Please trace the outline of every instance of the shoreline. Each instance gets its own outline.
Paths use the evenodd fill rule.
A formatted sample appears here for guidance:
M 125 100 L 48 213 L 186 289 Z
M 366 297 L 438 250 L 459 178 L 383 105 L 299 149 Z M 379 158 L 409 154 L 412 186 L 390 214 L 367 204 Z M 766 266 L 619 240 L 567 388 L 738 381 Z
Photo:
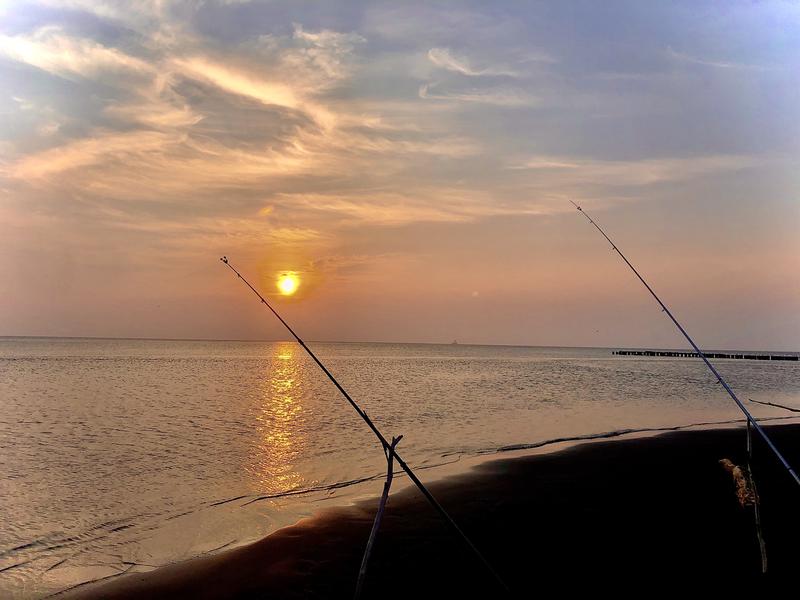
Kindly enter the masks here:
M 714 585 L 774 582 L 792 574 L 793 544 L 800 527 L 790 521 L 800 493 L 758 440 L 754 468 L 760 495 L 771 570 L 761 577 L 752 517 L 736 503 L 732 480 L 716 462 L 727 457 L 740 465 L 744 459 L 743 427 L 712 428 L 692 429 L 581 441 L 559 441 L 565 448 L 511 449 L 507 455 L 488 457 L 460 472 L 438 478 L 428 486 L 514 590 L 524 590 L 525 576 L 536 565 L 547 565 L 537 579 L 564 579 L 574 570 L 610 583 L 622 563 L 640 577 L 688 581 L 698 577 Z M 377 497 L 322 511 L 247 545 L 140 573 L 132 573 L 83 584 L 47 597 L 68 599 L 135 598 L 351 597 L 363 549 L 374 515 Z M 382 596 L 399 597 L 414 591 L 397 581 L 396 563 L 414 571 L 430 592 L 492 597 L 498 592 L 412 486 L 393 491 L 368 574 L 366 597 L 378 587 Z M 791 462 L 800 461 L 799 424 L 768 425 Z M 453 581 L 451 569 L 461 574 L 468 564 L 469 576 Z M 568 555 L 569 568 L 555 556 Z M 659 559 L 641 562 L 642 554 Z

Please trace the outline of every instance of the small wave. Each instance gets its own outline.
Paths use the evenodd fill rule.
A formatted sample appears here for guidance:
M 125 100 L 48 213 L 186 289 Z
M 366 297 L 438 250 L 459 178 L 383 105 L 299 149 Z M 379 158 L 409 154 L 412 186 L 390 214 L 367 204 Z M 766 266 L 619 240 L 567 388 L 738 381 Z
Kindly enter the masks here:
M 38 546 L 43 544 L 44 538 L 40 538 L 29 542 L 0 552 L 0 558 L 10 555 L 13 553 L 17 552 Z
M 229 499 L 219 500 L 221 501 L 214 502 L 208 505 L 212 507 L 217 506 L 236 501 L 248 497 L 248 495 L 241 495 Z M 188 513 L 183 513 L 186 514 Z
M 383 474 L 379 474 L 335 483 L 327 485 L 304 488 L 260 496 L 256 497 L 241 505 L 243 507 L 258 501 L 301 495 L 317 492 L 322 492 L 335 490 L 382 478 Z
M 613 438 L 631 434 L 675 431 L 705 426 L 716 425 L 745 424 L 747 419 L 732 419 L 730 420 L 699 422 L 672 426 L 635 428 L 628 428 L 597 433 L 553 438 L 536 442 L 515 444 L 469 451 L 458 451 L 441 454 L 442 457 L 467 454 L 477 456 L 514 451 L 535 449 L 550 445 L 567 442 L 596 440 Z M 788 416 L 758 418 L 759 422 L 797 419 L 797 417 Z
M 55 597 L 66 594 L 68 592 L 93 584 L 123 575 L 127 573 L 134 568 L 135 564 L 132 564 L 118 573 L 114 573 L 103 577 L 87 580 L 50 594 L 44 597 L 46 599 Z
M 244 507 L 255 502 L 266 500 L 324 492 L 332 492 L 364 483 L 385 478 L 385 474 L 382 472 L 376 474 L 348 480 L 336 482 L 330 484 L 296 489 L 257 496 L 243 495 L 217 501 L 205 505 L 211 507 L 222 505 L 246 498 L 251 498 L 247 501 L 239 506 Z M 439 461 L 429 464 L 422 464 L 415 467 L 416 470 L 427 470 L 455 463 L 460 461 L 460 456 L 454 460 L 444 461 Z M 395 476 L 401 476 L 405 475 L 404 471 L 397 469 L 394 473 Z
M 71 557 L 66 557 L 47 567 L 48 568 L 44 570 L 44 573 L 46 573 L 54 569 L 55 569 L 68 561 Z
M 30 560 L 26 561 L 25 561 L 4 567 L 0 568 L 0 573 L 6 572 L 19 567 L 23 566 L 32 562 L 34 562 Z

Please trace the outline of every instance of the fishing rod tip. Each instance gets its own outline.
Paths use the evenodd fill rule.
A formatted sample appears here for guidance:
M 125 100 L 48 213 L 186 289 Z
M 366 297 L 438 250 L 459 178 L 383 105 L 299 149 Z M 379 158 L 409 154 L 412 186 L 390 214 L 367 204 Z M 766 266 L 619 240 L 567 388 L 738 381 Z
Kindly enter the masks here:
M 220 259 L 223 263 L 228 264 L 228 261 L 227 256 L 224 256 L 220 258 Z

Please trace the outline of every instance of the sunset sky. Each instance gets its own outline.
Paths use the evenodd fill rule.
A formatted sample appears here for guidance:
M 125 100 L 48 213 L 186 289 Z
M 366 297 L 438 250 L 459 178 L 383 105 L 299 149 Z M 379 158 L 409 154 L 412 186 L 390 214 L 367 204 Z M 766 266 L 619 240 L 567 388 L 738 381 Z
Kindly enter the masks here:
M 275 300 L 276 306 L 309 340 L 446 342 L 551 345 L 684 347 L 671 325 L 617 256 L 568 201 L 573 199 L 594 215 L 704 347 L 800 350 L 800 4 L 794 2 L 250 2 L 237 0 L 109 2 L 86 0 L 0 1 L 0 335 L 256 339 L 286 339 L 283 331 L 218 259 L 223 255 Z M 286 270 L 298 273 L 300 285 L 292 297 L 279 297 L 275 280 Z

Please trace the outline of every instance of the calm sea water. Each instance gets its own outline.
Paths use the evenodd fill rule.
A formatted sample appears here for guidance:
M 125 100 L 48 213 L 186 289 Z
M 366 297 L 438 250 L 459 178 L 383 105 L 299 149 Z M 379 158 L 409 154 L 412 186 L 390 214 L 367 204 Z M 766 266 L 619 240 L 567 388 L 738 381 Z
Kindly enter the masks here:
M 35 598 L 93 579 L 151 568 L 253 540 L 328 505 L 380 493 L 384 456 L 370 432 L 296 343 L 276 343 L 0 338 L 0 597 Z M 490 346 L 320 343 L 310 345 L 387 435 L 405 434 L 399 450 L 427 481 L 464 459 L 511 446 L 533 444 L 554 438 L 735 419 L 739 413 L 699 360 L 615 357 L 606 349 L 494 347 Z M 717 366 L 741 397 L 800 405 L 800 367 L 799 363 L 720 360 Z M 771 408 L 752 406 L 757 417 L 785 416 Z

